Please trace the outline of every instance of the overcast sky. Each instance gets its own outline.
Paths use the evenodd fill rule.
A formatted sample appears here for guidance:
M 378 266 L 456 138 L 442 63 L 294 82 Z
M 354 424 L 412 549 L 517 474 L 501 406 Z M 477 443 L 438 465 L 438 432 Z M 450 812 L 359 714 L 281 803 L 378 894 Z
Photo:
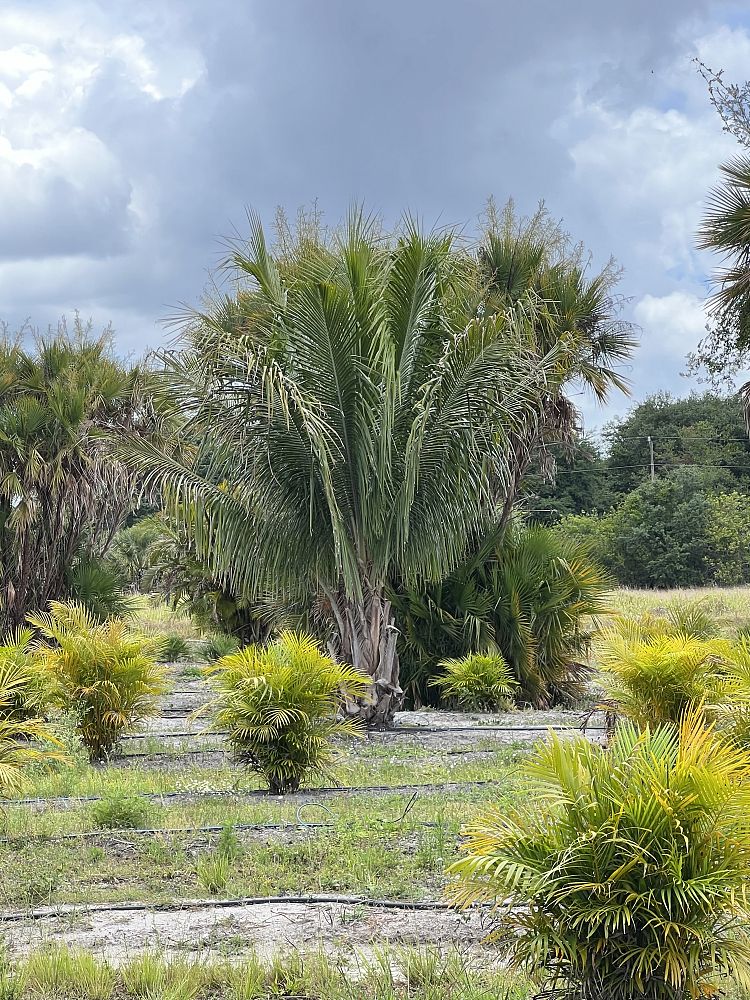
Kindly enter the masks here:
M 40 328 L 77 308 L 100 325 L 113 321 L 120 351 L 139 354 L 165 337 L 160 323 L 176 303 L 197 301 L 220 252 L 220 238 L 243 226 L 246 205 L 270 221 L 279 203 L 292 213 L 315 199 L 329 221 L 336 221 L 354 199 L 393 221 L 407 208 L 429 223 L 473 225 L 489 194 L 532 211 L 540 198 L 601 264 L 613 253 L 625 270 L 621 288 L 643 339 L 631 371 L 636 400 L 660 387 L 684 394 L 691 386 L 679 373 L 704 327 L 703 302 L 711 261 L 693 250 L 693 236 L 708 188 L 717 180 L 717 165 L 737 148 L 721 127 L 691 60 L 696 55 L 741 82 L 750 76 L 750 4 L 698 0 L 571 0 L 211 0 L 110 0 L 99 2 L 2 0 L 0 14 L 0 317 L 15 326 L 28 317 Z M 589 428 L 630 405 L 620 396 L 604 413 L 582 403 Z

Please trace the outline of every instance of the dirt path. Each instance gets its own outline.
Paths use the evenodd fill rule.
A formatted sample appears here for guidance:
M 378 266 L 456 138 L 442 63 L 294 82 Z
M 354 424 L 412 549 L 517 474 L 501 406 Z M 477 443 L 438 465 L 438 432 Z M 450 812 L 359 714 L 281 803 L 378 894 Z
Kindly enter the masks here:
M 11 955 L 21 955 L 38 946 L 51 942 L 89 949 L 114 961 L 122 960 L 138 952 L 154 949 L 164 950 L 170 955 L 181 953 L 205 954 L 218 951 L 238 956 L 251 950 L 266 958 L 281 949 L 292 948 L 310 952 L 322 949 L 330 953 L 345 950 L 366 951 L 388 943 L 479 946 L 487 932 L 486 917 L 476 912 L 465 915 L 450 911 L 419 911 L 375 909 L 357 904 L 325 903 L 267 903 L 171 912 L 110 912 L 56 916 L 38 920 L 28 920 L 0 927 L 0 935 Z

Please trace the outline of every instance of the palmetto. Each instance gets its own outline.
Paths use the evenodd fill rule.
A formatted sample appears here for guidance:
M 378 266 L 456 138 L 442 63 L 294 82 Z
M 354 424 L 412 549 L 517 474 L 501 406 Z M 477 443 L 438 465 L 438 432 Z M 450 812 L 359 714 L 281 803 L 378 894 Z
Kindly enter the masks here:
M 563 741 L 555 738 L 537 750 L 528 768 L 534 799 L 514 814 L 492 813 L 469 824 L 465 857 L 452 866 L 452 896 L 460 906 L 480 900 L 498 904 L 498 938 L 505 940 L 516 964 L 544 977 L 550 987 L 570 996 L 593 998 L 694 998 L 717 994 L 730 976 L 746 987 L 750 984 L 750 953 L 748 892 L 750 875 L 750 756 L 705 726 L 699 713 L 692 713 L 680 725 L 641 730 L 621 723 L 607 752 L 582 739 Z
M 239 594 L 315 597 L 315 609 L 332 654 L 372 678 L 372 696 L 361 714 L 373 722 L 389 720 L 399 698 L 396 620 L 386 592 L 395 580 L 418 583 L 443 579 L 499 519 L 516 480 L 517 442 L 529 440 L 571 367 L 561 359 L 568 337 L 548 345 L 540 340 L 538 322 L 546 308 L 535 289 L 487 308 L 488 272 L 477 251 L 448 232 L 425 234 L 408 221 L 394 235 L 384 235 L 376 223 L 354 211 L 342 230 L 329 235 L 309 227 L 270 252 L 261 226 L 253 219 L 249 246 L 235 251 L 228 265 L 234 291 L 184 320 L 182 351 L 166 357 L 159 395 L 187 415 L 180 459 L 140 445 L 126 449 L 132 462 L 162 486 L 174 513 L 185 510 L 194 524 L 197 554 Z
M 30 615 L 28 620 L 40 633 L 55 645 L 42 649 L 43 659 L 58 683 L 63 704 L 75 713 L 82 741 L 94 760 L 102 760 L 116 748 L 123 733 L 142 719 L 157 712 L 157 696 L 165 690 L 164 671 L 153 659 L 160 651 L 160 640 L 137 634 L 125 621 L 114 619 L 101 622 L 80 605 L 51 602 L 49 612 Z
M 403 589 L 395 598 L 403 620 L 402 639 L 404 678 L 415 697 L 423 697 L 440 657 L 461 657 L 472 651 L 498 650 L 512 670 L 518 685 L 513 693 L 518 700 L 542 707 L 580 696 L 588 670 L 585 666 L 593 621 L 608 611 L 611 582 L 582 546 L 573 544 L 550 528 L 510 522 L 494 545 L 490 539 L 439 586 Z
M 217 694 L 213 704 L 218 726 L 228 730 L 228 738 L 239 760 L 263 777 L 272 792 L 280 794 L 296 790 L 305 778 L 326 769 L 334 757 L 330 739 L 337 735 L 357 733 L 355 722 L 338 717 L 344 699 L 360 697 L 368 691 L 369 679 L 348 666 L 335 663 L 323 654 L 312 637 L 283 631 L 276 641 L 267 646 L 250 646 L 224 657 L 207 670 Z

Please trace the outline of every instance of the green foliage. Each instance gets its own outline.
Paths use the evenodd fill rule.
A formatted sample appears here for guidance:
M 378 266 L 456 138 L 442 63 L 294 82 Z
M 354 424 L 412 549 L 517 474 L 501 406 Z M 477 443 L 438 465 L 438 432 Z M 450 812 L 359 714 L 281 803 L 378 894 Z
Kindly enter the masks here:
M 204 638 L 199 645 L 197 651 L 199 657 L 209 663 L 213 663 L 223 657 L 236 652 L 240 649 L 240 642 L 233 636 L 221 633 L 215 633 Z
M 597 646 L 600 680 L 606 693 L 606 705 L 641 728 L 677 721 L 691 708 L 718 697 L 721 685 L 720 668 L 722 660 L 720 644 L 680 634 L 654 634 L 644 637 L 633 629 L 607 632 Z
M 444 675 L 432 679 L 429 684 L 440 688 L 442 697 L 462 708 L 473 710 L 496 710 L 508 706 L 518 685 L 510 668 L 499 654 L 470 654 L 462 658 L 442 660 L 439 665 L 444 671 Z
M 196 531 L 194 509 L 181 506 L 176 516 L 171 518 L 165 510 L 149 521 L 156 534 L 152 538 L 145 556 L 147 567 L 143 575 L 143 584 L 159 591 L 172 606 L 188 613 L 200 629 L 234 637 L 239 642 L 264 642 L 268 637 L 271 625 L 276 618 L 278 606 L 269 601 L 251 600 L 236 593 L 210 569 L 208 560 L 199 556 L 194 539 Z
M 123 620 L 113 619 L 101 623 L 80 605 L 51 602 L 49 613 L 30 615 L 28 620 L 46 639 L 56 644 L 40 651 L 45 663 L 58 680 L 64 706 L 76 713 L 81 737 L 93 760 L 105 759 L 117 746 L 121 735 L 145 717 L 157 711 L 156 697 L 164 691 L 164 671 L 154 661 L 161 648 L 161 640 L 137 634 Z
M 746 542 L 750 529 L 750 497 L 737 493 L 709 494 L 700 471 L 684 468 L 642 485 L 628 495 L 616 509 L 604 516 L 575 516 L 562 519 L 559 530 L 563 536 L 574 541 L 593 541 L 595 554 L 623 586 L 665 588 L 700 586 L 708 584 L 731 585 L 750 581 L 750 562 Z
M 87 558 L 78 560 L 70 570 L 67 577 L 67 588 L 71 601 L 82 605 L 94 617 L 102 621 L 114 617 L 124 618 L 133 615 L 138 607 L 137 600 L 134 596 L 125 593 L 126 582 L 117 569 L 100 559 Z
M 334 756 L 330 740 L 337 734 L 357 734 L 356 724 L 336 717 L 343 698 L 363 697 L 369 690 L 368 681 L 348 666 L 337 664 L 322 654 L 312 637 L 283 632 L 275 642 L 266 647 L 250 646 L 220 659 L 209 671 L 217 696 L 213 703 L 217 726 L 228 730 L 228 739 L 239 759 L 249 768 L 262 776 L 273 793 L 280 794 L 297 790 L 302 781 L 326 768 Z
M 146 828 L 149 823 L 152 811 L 149 801 L 141 796 L 137 796 L 120 793 L 116 793 L 106 796 L 92 806 L 92 817 L 95 827 L 109 829 L 131 829 Z
M 34 765 L 48 767 L 56 763 L 66 763 L 66 755 L 60 751 L 60 743 L 47 725 L 40 720 L 28 719 L 20 721 L 10 721 L 0 717 L 0 797 L 6 797 L 17 793 L 22 789 L 27 774 Z
M 219 893 L 226 889 L 231 872 L 231 864 L 229 858 L 216 853 L 201 856 L 196 863 L 196 873 L 198 880 L 203 888 L 210 893 Z
M 147 516 L 126 527 L 119 530 L 116 534 L 107 555 L 107 562 L 122 579 L 136 592 L 146 592 L 151 581 L 153 556 L 153 546 L 159 542 L 162 537 L 162 530 L 157 517 Z
M 654 445 L 654 459 L 659 476 L 682 466 L 692 465 L 705 467 L 694 471 L 704 480 L 706 492 L 727 491 L 750 492 L 750 443 L 745 426 L 742 402 L 737 395 L 724 396 L 715 393 L 693 394 L 679 399 L 663 391 L 647 398 L 632 408 L 628 415 L 607 425 L 604 432 L 608 450 L 606 466 L 609 470 L 604 476 L 615 493 L 622 497 L 643 483 L 649 477 L 650 451 L 647 437 L 651 435 Z
M 473 651 L 499 650 L 518 683 L 516 698 L 539 707 L 580 697 L 587 672 L 583 665 L 590 639 L 590 617 L 606 612 L 609 578 L 593 561 L 585 544 L 575 544 L 547 527 L 511 524 L 497 545 L 485 547 L 440 586 L 406 591 L 395 598 L 404 621 L 402 657 L 404 685 L 416 700 L 425 699 L 440 658 L 459 658 Z
M 469 824 L 465 857 L 450 868 L 455 880 L 450 890 L 458 905 L 490 900 L 503 913 L 497 934 L 507 945 L 514 965 L 545 979 L 548 987 L 572 996 L 617 998 L 648 997 L 658 1000 L 716 995 L 732 979 L 746 989 L 750 984 L 750 910 L 747 899 L 750 864 L 750 757 L 705 727 L 697 714 L 680 724 L 640 731 L 629 723 L 619 726 L 608 752 L 593 746 L 588 740 L 562 741 L 555 737 L 538 748 L 527 770 L 534 794 L 521 811 L 492 813 Z
M 160 637 L 161 647 L 159 654 L 159 659 L 167 663 L 172 663 L 187 659 L 190 654 L 190 647 L 186 639 L 176 633 L 166 634 Z
M 517 219 L 510 204 L 504 213 L 489 211 L 486 231 L 476 246 L 447 229 L 425 234 L 409 218 L 391 233 L 356 209 L 336 232 L 323 231 L 317 218 L 304 219 L 297 234 L 282 225 L 277 245 L 270 248 L 259 220 L 252 218 L 249 245 L 234 245 L 228 263 L 234 291 L 185 316 L 182 351 L 167 354 L 157 380 L 157 399 L 187 419 L 177 448 L 165 450 L 137 444 L 127 450 L 134 466 L 163 488 L 170 518 L 187 533 L 199 562 L 236 594 L 252 601 L 266 593 L 290 603 L 317 595 L 324 634 L 336 657 L 371 677 L 378 696 L 362 711 L 375 722 L 390 719 L 400 696 L 392 608 L 385 594 L 398 579 L 420 588 L 453 572 L 473 543 L 497 527 L 498 509 L 487 498 L 498 498 L 507 517 L 526 467 L 517 460 L 545 434 L 571 428 L 575 412 L 564 391 L 575 382 L 602 399 L 625 382 L 617 371 L 635 346 L 630 330 L 617 320 L 611 292 L 618 273 L 612 265 L 593 275 L 584 253 L 542 209 L 530 220 Z M 507 495 L 498 497 L 498 484 L 508 484 Z
M 54 681 L 38 656 L 32 629 L 17 629 L 9 634 L 0 648 L 0 719 L 17 722 L 44 716 L 53 698 Z
M 69 598 L 76 579 L 73 564 L 99 558 L 133 505 L 139 488 L 135 478 L 112 452 L 111 436 L 126 429 L 138 433 L 151 423 L 151 408 L 143 406 L 143 373 L 126 365 L 113 354 L 109 330 L 98 338 L 76 317 L 74 329 L 69 332 L 64 322 L 46 337 L 31 336 L 32 347 L 26 347 L 30 330 L 22 331 L 18 339 L 0 338 L 0 590 L 4 596 L 0 616 L 2 630 L 23 625 L 27 613 L 45 607 L 49 600 Z

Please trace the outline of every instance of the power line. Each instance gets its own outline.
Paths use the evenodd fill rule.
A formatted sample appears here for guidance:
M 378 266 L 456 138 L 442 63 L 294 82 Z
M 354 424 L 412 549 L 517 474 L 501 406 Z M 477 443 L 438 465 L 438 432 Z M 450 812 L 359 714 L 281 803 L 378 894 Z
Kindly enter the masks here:
M 581 475 L 587 475 L 593 473 L 607 473 L 615 471 L 634 469 L 650 469 L 650 462 L 630 465 L 593 467 L 588 469 L 556 470 L 555 476 L 576 474 Z M 750 474 L 750 465 L 719 465 L 715 464 L 687 462 L 683 463 L 655 462 L 655 468 L 702 468 L 736 470 L 744 471 Z

